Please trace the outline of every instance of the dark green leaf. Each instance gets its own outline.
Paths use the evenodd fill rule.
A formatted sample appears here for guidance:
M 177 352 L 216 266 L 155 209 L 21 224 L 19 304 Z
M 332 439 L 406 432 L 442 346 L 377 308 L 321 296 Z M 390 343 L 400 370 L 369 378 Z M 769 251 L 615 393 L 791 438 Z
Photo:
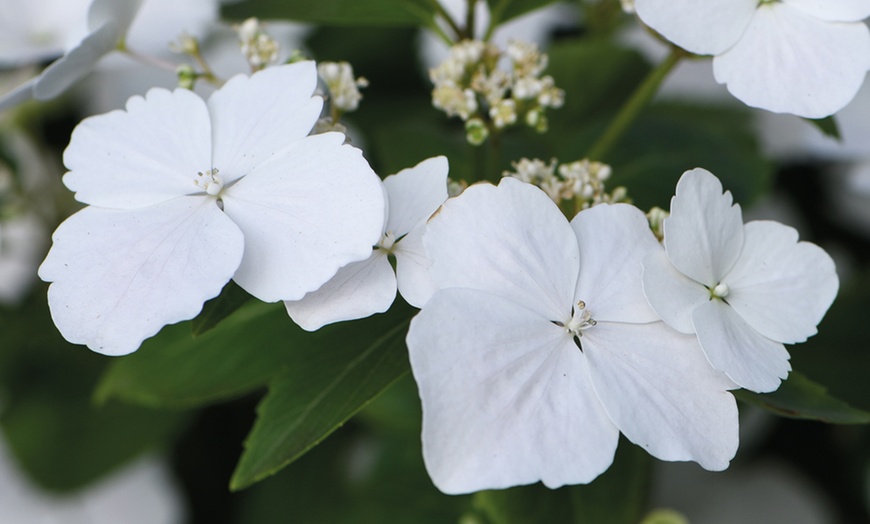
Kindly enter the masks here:
M 254 302 L 242 307 L 213 329 L 196 338 L 192 337 L 189 323 L 168 326 L 154 338 L 147 340 L 137 352 L 114 361 L 101 380 L 95 395 L 100 402 L 113 397 L 126 401 L 153 407 L 186 408 L 236 397 L 261 387 L 284 366 L 286 355 L 297 341 L 307 334 L 292 322 L 281 305 Z
M 862 275 L 854 275 L 848 280 L 842 281 L 839 295 L 818 328 L 819 333 L 804 343 L 789 347 L 793 368 L 799 370 L 812 380 L 825 386 L 833 396 L 863 410 L 870 411 L 870 389 L 867 385 L 870 368 L 870 324 L 867 320 L 870 309 L 870 272 Z
M 557 0 L 487 0 L 492 14 L 492 18 L 500 24 L 556 2 Z
M 842 138 L 835 116 L 832 115 L 827 117 L 819 119 L 804 119 L 808 122 L 813 125 L 825 135 L 834 139 L 841 140 Z
M 639 522 L 646 508 L 652 458 L 642 449 L 621 437 L 614 461 L 610 468 L 592 483 L 573 487 L 570 490 L 572 496 L 576 524 L 634 524 Z
M 191 325 L 194 337 L 200 335 L 210 330 L 216 326 L 223 320 L 252 299 L 253 297 L 236 284 L 234 281 L 230 281 L 224 288 L 219 296 L 206 302 L 203 307 L 202 312 L 192 321 Z
M 826 388 L 810 380 L 799 372 L 792 371 L 789 376 L 776 391 L 766 394 L 759 394 L 744 390 L 736 391 L 735 396 L 740 400 L 757 405 L 779 415 L 791 418 L 806 419 L 838 424 L 863 424 L 870 423 L 870 413 L 855 408 L 829 394 Z
M 478 492 L 474 497 L 474 506 L 488 524 L 536 524 L 542 522 L 557 524 L 634 524 L 639 521 L 645 508 L 651 457 L 641 449 L 622 438 L 614 462 L 609 469 L 588 485 L 567 486 L 553 491 L 540 484 L 507 489 Z
M 736 202 L 744 206 L 751 204 L 769 188 L 771 181 L 771 167 L 762 154 L 752 129 L 750 117 L 747 113 L 730 109 L 669 103 L 655 105 L 642 114 L 606 159 L 613 165 L 614 175 L 608 186 L 625 185 L 629 195 L 642 210 L 656 205 L 668 210 L 677 181 L 684 171 L 698 167 L 706 168 L 722 180 L 723 186 L 733 194 Z
M 539 483 L 529 486 L 525 486 L 501 490 L 493 490 L 481 491 L 474 495 L 473 504 L 476 509 L 484 515 L 488 524 L 536 524 L 542 522 L 557 524 L 570 524 L 574 521 L 571 497 L 568 488 L 555 490 L 548 489 Z
M 397 324 L 393 315 L 377 317 L 363 322 L 338 324 L 319 331 L 288 350 L 287 371 L 270 383 L 269 392 L 258 407 L 258 418 L 245 444 L 245 449 L 231 481 L 231 489 L 242 489 L 278 471 L 313 447 L 409 370 L 404 340 L 408 322 Z M 401 308 L 408 319 L 407 308 Z
M 169 438 L 176 433 L 183 418 L 178 414 L 156 411 L 114 403 L 101 407 L 94 407 L 89 401 L 88 395 L 75 395 L 68 391 L 48 392 L 43 390 L 34 392 L 26 398 L 18 398 L 5 409 L 0 419 L 6 437 L 19 462 L 31 477 L 47 489 L 62 491 L 78 488 L 95 480 L 150 448 L 164 445 Z
M 434 12 L 430 2 L 425 0 L 246 0 L 242 2 L 226 5 L 223 10 L 224 17 L 240 20 L 250 17 L 266 19 L 282 19 L 328 25 L 355 26 L 411 26 L 428 25 Z
M 608 40 L 591 39 L 578 39 L 554 43 L 548 51 L 550 59 L 547 73 L 552 75 L 557 86 L 566 91 L 565 106 L 551 112 L 551 127 L 561 124 L 572 127 L 598 115 L 614 113 L 628 98 L 651 69 L 647 61 L 636 51 L 623 48 Z

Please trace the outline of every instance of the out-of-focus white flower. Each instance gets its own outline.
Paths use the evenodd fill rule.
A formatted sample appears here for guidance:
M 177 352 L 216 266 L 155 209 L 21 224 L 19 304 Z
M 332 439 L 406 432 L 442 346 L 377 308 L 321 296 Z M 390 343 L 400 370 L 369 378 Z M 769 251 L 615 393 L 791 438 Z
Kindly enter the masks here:
M 576 8 L 566 3 L 556 3 L 530 12 L 499 26 L 492 36 L 491 43 L 500 48 L 506 48 L 511 41 L 533 42 L 543 46 L 547 43 L 550 32 L 558 25 L 572 25 L 577 15 Z M 421 35 L 421 59 L 427 70 L 444 61 L 449 52 L 449 48 L 429 31 L 423 31 Z M 491 18 L 487 1 L 476 1 L 475 6 L 475 21 L 474 36 L 481 38 Z M 438 0 L 454 20 L 464 23 L 469 2 L 465 0 Z
M 184 509 L 182 500 L 166 465 L 155 457 L 147 457 L 79 491 L 64 495 L 59 495 L 46 492 L 36 486 L 20 471 L 4 445 L 0 449 L 0 522 L 16 524 L 179 524 L 184 521 Z
M 421 243 L 427 220 L 447 198 L 447 183 L 448 165 L 447 158 L 439 155 L 385 178 L 383 182 L 388 204 L 388 215 L 382 236 L 368 259 L 350 264 L 339 270 L 336 276 L 317 290 L 309 293 L 300 300 L 285 302 L 288 313 L 294 321 L 306 330 L 313 331 L 328 323 L 367 317 L 387 310 L 394 301 L 397 288 L 407 303 L 420 308 L 434 291 L 434 285 L 428 273 L 430 262 Z M 392 254 L 396 261 L 395 273 L 388 258 Z
M 870 31 L 862 21 L 870 15 L 870 3 L 858 0 L 829 0 L 825 2 L 810 0 L 712 0 L 701 2 L 695 0 L 636 0 L 636 11 L 641 20 L 669 40 L 695 54 L 714 55 L 713 67 L 716 80 L 726 85 L 733 95 L 750 106 L 812 118 L 828 116 L 843 108 L 857 93 L 870 66 Z
M 91 0 L 6 0 L 0 13 L 0 66 L 22 66 L 56 58 L 73 46 L 87 33 L 86 14 Z
M 662 460 L 693 460 L 713 471 L 726 468 L 737 447 L 738 422 L 735 400 L 727 390 L 735 385 L 706 362 L 694 337 L 678 333 L 661 322 L 645 300 L 641 287 L 641 258 L 662 249 L 650 231 L 642 211 L 625 204 L 597 206 L 579 213 L 569 225 L 555 204 L 539 188 L 505 177 L 497 187 L 479 183 L 445 204 L 430 221 L 424 239 L 437 291 L 413 320 L 407 338 L 411 364 L 423 404 L 423 451 L 426 467 L 437 488 L 451 494 L 540 482 L 549 487 L 589 482 L 610 466 L 620 433 Z
M 342 145 L 345 136 L 336 132 L 307 137 L 319 115 L 323 100 L 312 96 L 318 78 L 313 61 L 269 68 L 250 77 L 236 76 L 205 101 L 188 90 L 151 89 L 145 98 L 133 97 L 125 109 L 85 119 L 74 131 L 63 160 L 70 170 L 63 181 L 87 207 L 66 220 L 53 235 L 54 245 L 39 270 L 39 276 L 50 283 L 49 302 L 54 322 L 66 339 L 106 354 L 126 354 L 165 325 L 196 317 L 204 301 L 218 294 L 230 278 L 254 296 L 266 301 L 295 300 L 320 287 L 341 267 L 369 256 L 383 229 L 384 197 L 380 182 L 357 149 Z
M 320 77 L 326 85 L 329 92 L 329 102 L 332 107 L 342 112 L 355 111 L 362 97 L 359 88 L 368 86 L 368 82 L 364 77 L 355 78 L 352 67 L 348 62 L 320 62 L 318 66 L 318 72 Z
M 16 105 L 32 98 L 46 100 L 56 97 L 89 73 L 101 58 L 117 48 L 125 39 L 129 28 L 143 0 L 93 0 L 88 10 L 87 23 L 88 33 L 80 42 L 69 50 L 60 58 L 47 67 L 40 75 L 20 86 L 0 99 L 0 110 Z
M 724 193 L 720 181 L 705 169 L 684 172 L 671 203 L 670 216 L 663 221 L 665 251 L 652 253 L 644 259 L 643 287 L 650 304 L 666 323 L 682 333 L 695 333 L 709 362 L 740 386 L 756 392 L 768 392 L 777 389 L 790 370 L 789 355 L 783 344 L 802 342 L 816 333 L 816 327 L 836 296 L 839 284 L 833 260 L 826 252 L 814 244 L 798 241 L 797 230 L 774 221 L 753 221 L 744 225 L 739 205 L 733 205 L 730 192 Z
M 249 18 L 235 28 L 240 41 L 242 53 L 246 58 L 252 68 L 260 69 L 276 61 L 279 53 L 279 44 L 271 35 L 264 30 L 258 19 L 254 18 Z
M 651 503 L 657 506 L 673 508 L 684 514 L 691 524 L 732 524 L 736 523 L 781 524 L 834 524 L 839 521 L 835 507 L 820 486 L 786 463 L 766 459 L 761 461 L 748 463 L 737 462 L 726 472 L 711 474 L 685 464 L 664 463 L 656 465 L 652 483 Z
M 48 231 L 43 221 L 34 213 L 27 212 L 4 218 L 0 217 L 0 304 L 13 304 L 18 302 L 24 295 L 36 279 L 36 270 L 47 246 Z

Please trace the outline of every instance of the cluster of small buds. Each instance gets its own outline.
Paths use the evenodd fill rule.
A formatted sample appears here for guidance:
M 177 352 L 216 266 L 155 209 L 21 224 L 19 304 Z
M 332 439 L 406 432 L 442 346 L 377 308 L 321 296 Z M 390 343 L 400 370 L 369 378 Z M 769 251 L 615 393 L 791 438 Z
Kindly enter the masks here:
M 548 163 L 538 159 L 523 158 L 513 164 L 515 172 L 505 171 L 502 176 L 510 176 L 539 187 L 556 203 L 560 203 L 564 200 L 576 200 L 578 210 L 587 208 L 603 203 L 629 202 L 626 189 L 622 186 L 615 188 L 611 193 L 606 192 L 604 182 L 611 176 L 611 166 L 598 162 L 593 162 L 586 159 L 559 165 L 555 158 Z
M 252 69 L 259 70 L 276 61 L 278 57 L 279 49 L 279 45 L 277 41 L 265 31 L 264 26 L 255 18 L 249 18 L 235 28 L 241 43 L 241 49 Z
M 668 217 L 670 213 L 662 208 L 656 206 L 650 209 L 646 214 L 651 229 L 659 241 L 663 241 L 664 236 L 663 227 L 663 220 Z
M 356 110 L 362 97 L 359 88 L 368 87 L 368 81 L 362 77 L 354 78 L 353 67 L 347 62 L 341 62 L 320 62 L 317 67 L 319 76 L 325 84 L 329 92 L 329 98 L 333 111 L 347 112 Z
M 448 58 L 430 71 L 430 78 L 435 85 L 432 94 L 434 106 L 450 116 L 457 116 L 466 122 L 466 132 L 469 143 L 480 146 L 492 131 L 499 131 L 520 122 L 541 132 L 547 131 L 546 108 L 559 108 L 564 102 L 564 92 L 555 86 L 552 76 L 541 76 L 548 63 L 547 55 L 540 52 L 535 44 L 520 42 L 511 42 L 503 53 L 493 44 L 475 40 L 466 40 L 454 45 Z M 510 64 L 510 70 L 500 69 L 499 64 L 505 57 Z

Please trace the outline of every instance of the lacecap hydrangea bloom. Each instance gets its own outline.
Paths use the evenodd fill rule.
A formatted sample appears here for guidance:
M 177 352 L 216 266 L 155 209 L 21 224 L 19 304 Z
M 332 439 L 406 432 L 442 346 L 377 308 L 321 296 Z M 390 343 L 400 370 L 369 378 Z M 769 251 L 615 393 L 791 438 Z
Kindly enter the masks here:
M 743 388 L 758 392 L 768 392 L 777 389 L 790 370 L 789 355 L 783 344 L 802 342 L 816 333 L 816 327 L 836 296 L 839 284 L 833 261 L 825 251 L 812 243 L 798 241 L 798 232 L 792 228 L 773 221 L 752 221 L 744 225 L 740 208 L 714 175 L 703 169 L 695 169 L 682 175 L 671 203 L 671 215 L 663 221 L 665 251 L 653 251 L 644 260 L 643 286 L 650 304 L 666 323 L 682 333 L 695 333 L 709 362 Z
M 385 200 L 379 179 L 357 149 L 343 144 L 345 136 L 336 132 L 307 136 L 320 114 L 323 99 L 312 96 L 318 77 L 313 61 L 268 68 L 249 77 L 236 75 L 206 101 L 188 90 L 151 89 L 145 97 L 132 97 L 123 109 L 83 120 L 74 131 L 63 159 L 69 170 L 63 181 L 87 207 L 64 221 L 53 234 L 53 245 L 38 274 L 50 283 L 49 300 L 53 321 L 66 339 L 105 354 L 118 355 L 135 351 L 143 339 L 155 334 L 164 325 L 190 319 L 199 313 L 205 300 L 217 295 L 230 278 L 255 297 L 268 302 L 299 299 L 332 278 L 341 266 L 369 257 L 383 230 Z
M 569 223 L 543 190 L 511 178 L 503 178 L 499 185 L 478 184 L 446 202 L 429 223 L 424 238 L 437 290 L 412 321 L 407 338 L 411 364 L 423 405 L 423 456 L 434 485 L 446 493 L 462 493 L 541 482 L 549 487 L 590 482 L 611 465 L 620 433 L 661 460 L 694 461 L 711 470 L 725 469 L 736 451 L 738 440 L 737 407 L 729 389 L 736 386 L 704 359 L 693 336 L 678 333 L 662 323 L 643 297 L 641 259 L 661 249 L 641 211 L 627 204 L 600 205 L 581 212 Z
M 395 300 L 397 287 L 407 303 L 420 308 L 434 291 L 435 285 L 429 275 L 429 262 L 422 240 L 427 220 L 447 198 L 447 157 L 437 156 L 423 161 L 384 179 L 384 191 L 387 196 L 387 217 L 383 233 L 367 259 L 350 264 L 340 269 L 336 275 L 319 289 L 307 294 L 300 300 L 283 302 L 292 320 L 310 332 L 326 324 L 366 317 L 386 311 Z M 389 255 L 396 258 L 396 271 L 390 264 Z
M 747 105 L 781 113 L 790 113 L 809 118 L 825 117 L 842 109 L 857 93 L 870 66 L 870 31 L 862 21 L 870 15 L 870 0 L 635 0 L 636 12 L 643 22 L 672 42 L 695 54 L 714 55 L 713 64 L 715 79 Z

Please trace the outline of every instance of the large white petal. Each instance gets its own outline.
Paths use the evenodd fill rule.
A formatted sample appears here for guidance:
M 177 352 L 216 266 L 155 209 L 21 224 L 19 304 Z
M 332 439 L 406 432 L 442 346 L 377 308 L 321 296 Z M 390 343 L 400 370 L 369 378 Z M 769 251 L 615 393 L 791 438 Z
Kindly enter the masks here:
M 699 342 L 710 363 L 717 369 L 725 373 L 738 385 L 749 390 L 762 393 L 773 391 L 778 388 L 781 380 L 786 378 L 791 367 L 788 361 L 790 357 L 784 346 L 761 335 L 748 324 L 728 305 L 720 300 L 712 300 L 694 309 L 693 320 Z
M 573 230 L 558 208 L 543 191 L 529 184 L 507 177 L 496 187 L 489 184 L 475 184 L 458 197 L 448 200 L 430 221 L 423 241 L 432 263 L 431 274 L 439 288 L 458 287 L 482 290 L 521 304 L 555 321 L 564 321 L 570 318 L 579 264 L 578 248 Z
M 204 192 L 195 185 L 198 172 L 210 170 L 210 121 L 205 102 L 190 90 L 180 89 L 171 92 L 164 89 L 155 88 L 148 91 L 145 98 L 137 96 L 129 100 L 125 111 L 119 110 L 85 119 L 73 131 L 69 145 L 64 153 L 64 163 L 70 171 L 64 177 L 64 182 L 81 202 L 108 208 L 131 209 L 149 206 L 180 196 Z
M 675 195 L 671 202 L 671 215 L 663 221 L 664 243 L 669 258 L 676 268 L 690 278 L 709 287 L 715 287 L 739 257 L 743 244 L 743 230 L 742 213 L 738 204 L 732 204 L 733 200 L 730 191 L 724 191 L 721 184 L 715 176 L 705 169 L 697 168 L 684 173 L 678 182 Z
M 866 0 L 783 0 L 783 2 L 812 16 L 825 20 L 843 22 L 858 22 L 870 16 L 870 3 Z
M 447 188 L 448 160 L 443 155 L 425 160 L 410 168 L 405 169 L 396 174 L 386 177 L 383 182 L 388 195 L 389 205 L 389 216 L 386 226 L 386 231 L 390 231 L 397 237 L 406 234 L 419 223 L 428 219 L 448 197 Z
M 727 52 L 716 57 L 713 62 L 715 79 L 720 83 L 724 83 L 733 95 L 748 105 L 779 113 L 789 113 L 808 118 L 820 118 L 833 114 L 848 104 L 859 90 L 870 67 L 870 30 L 862 23 L 832 23 L 818 19 L 783 3 L 772 3 L 761 6 L 741 41 Z
M 837 295 L 839 283 L 834 262 L 824 250 L 811 243 L 798 241 L 798 232 L 792 228 L 772 221 L 754 221 L 745 225 L 745 243 L 743 253 L 724 281 L 731 289 L 725 300 L 757 331 L 768 338 L 784 343 L 802 342 L 817 332 L 816 327 Z
M 571 224 L 577 237 L 580 251 L 580 270 L 575 295 L 575 299 L 584 301 L 595 321 L 651 322 L 659 319 L 646 300 L 642 287 L 642 259 L 650 253 L 664 251 L 649 228 L 648 221 L 642 212 L 634 206 L 623 204 L 595 206 L 576 215 Z
M 643 291 L 650 305 L 666 324 L 684 334 L 694 334 L 694 327 L 692 317 L 692 313 L 696 307 L 710 300 L 710 292 L 704 286 L 680 273 L 673 265 L 663 251 L 657 251 L 649 254 L 643 261 Z
M 296 300 L 317 289 L 334 276 L 340 267 L 369 257 L 373 246 L 379 241 L 383 230 L 385 201 L 381 183 L 358 149 L 342 144 L 345 136 L 337 133 L 327 133 L 298 140 L 222 193 L 225 211 L 242 230 L 245 237 L 245 254 L 234 280 L 251 294 L 264 301 Z
M 672 42 L 687 50 L 697 54 L 718 54 L 726 50 L 738 41 L 756 11 L 759 0 L 635 0 L 636 12 L 643 22 Z
M 618 323 L 601 322 L 583 333 L 581 344 L 588 361 L 594 386 L 608 414 L 627 438 L 662 460 L 677 461 L 694 460 L 707 470 L 725 470 L 738 447 L 738 416 L 735 398 L 726 389 L 734 387 L 733 383 L 709 365 L 693 336 L 679 334 L 660 322 L 639 325 Z
M 41 100 L 49 100 L 59 95 L 91 72 L 98 61 L 104 56 L 116 48 L 122 36 L 115 24 L 108 23 L 86 36 L 84 40 L 46 68 L 37 79 L 33 88 L 34 98 Z
M 375 250 L 370 258 L 349 264 L 338 271 L 335 276 L 317 290 L 306 294 L 301 300 L 284 302 L 288 314 L 299 326 L 308 331 L 314 331 L 327 324 L 342 321 L 363 318 L 386 311 L 394 301 L 396 293 L 396 277 L 385 253 L 380 250 Z
M 267 68 L 251 76 L 239 75 L 232 78 L 208 99 L 208 105 L 212 120 L 213 138 L 213 167 L 218 169 L 225 183 L 229 184 L 245 175 L 289 144 L 308 135 L 318 118 L 322 105 L 322 98 L 312 96 L 317 80 L 316 68 L 313 62 L 306 61 L 293 64 Z
M 413 320 L 407 338 L 413 374 L 418 384 L 423 408 L 423 453 L 427 469 L 437 488 L 452 494 L 541 482 L 549 487 L 590 482 L 611 464 L 619 435 L 591 388 L 585 357 L 563 330 L 535 312 L 487 293 L 465 289 L 439 290 Z
M 78 212 L 62 223 L 53 235 L 54 244 L 39 270 L 41 279 L 52 283 L 49 289 L 49 303 L 53 320 L 65 338 L 74 343 L 85 344 L 94 351 L 109 355 L 121 355 L 135 351 L 144 339 L 156 334 L 163 326 L 196 317 L 205 301 L 217 295 L 232 276 L 241 259 L 244 241 L 237 227 L 219 210 L 213 199 L 202 197 L 182 197 L 159 205 L 135 211 L 121 211 L 90 207 Z
M 398 283 L 398 289 L 404 299 L 411 305 L 418 308 L 423 306 L 437 289 L 435 282 L 430 272 L 431 263 L 422 240 L 427 225 L 425 222 L 419 224 L 400 241 L 394 247 L 393 251 L 396 261 L 396 275 Z

